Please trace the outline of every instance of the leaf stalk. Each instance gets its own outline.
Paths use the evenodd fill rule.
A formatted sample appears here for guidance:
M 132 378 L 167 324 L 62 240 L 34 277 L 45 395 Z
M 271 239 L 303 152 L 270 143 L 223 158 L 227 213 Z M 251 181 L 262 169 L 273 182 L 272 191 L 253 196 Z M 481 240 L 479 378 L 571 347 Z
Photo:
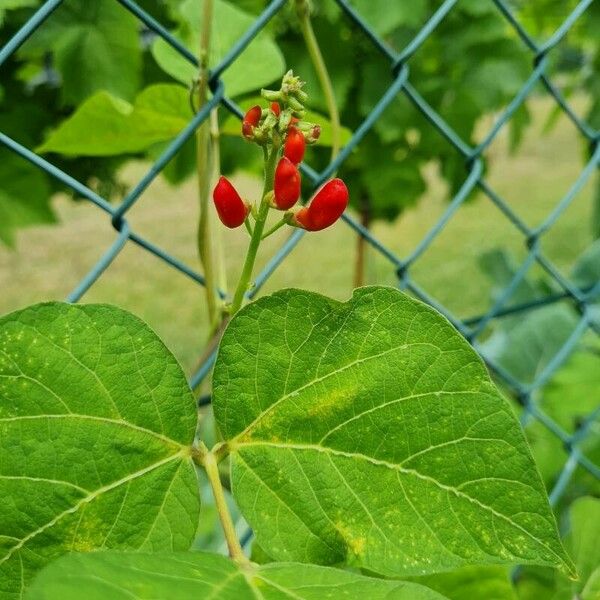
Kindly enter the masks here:
M 229 556 L 238 563 L 247 563 L 249 562 L 243 551 L 236 533 L 234 524 L 228 508 L 222 484 L 220 479 L 218 465 L 215 456 L 211 451 L 204 455 L 202 462 L 212 489 L 216 507 L 223 530 L 228 548 Z

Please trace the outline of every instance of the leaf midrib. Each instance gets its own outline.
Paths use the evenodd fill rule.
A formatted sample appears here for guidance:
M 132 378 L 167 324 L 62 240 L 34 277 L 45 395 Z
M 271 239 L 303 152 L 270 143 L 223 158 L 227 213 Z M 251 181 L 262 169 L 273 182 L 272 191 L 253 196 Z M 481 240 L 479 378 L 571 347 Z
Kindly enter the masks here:
M 41 533 L 58 523 L 61 519 L 70 514 L 76 513 L 82 506 L 92 501 L 103 494 L 113 490 L 120 486 L 140 477 L 177 459 L 190 459 L 184 449 L 158 462 L 143 468 L 120 479 L 111 483 L 101 487 L 82 498 L 75 504 L 57 515 L 49 521 L 28 534 L 24 537 L 19 539 L 19 543 L 10 548 L 4 556 L 0 558 L 0 565 L 11 558 L 13 554 L 22 548 L 32 539 Z
M 181 449 L 188 447 L 162 434 L 124 420 L 92 415 L 85 415 L 73 413 L 59 413 L 57 414 L 21 415 L 10 417 L 0 417 L 0 423 L 6 423 L 30 420 L 47 419 L 76 419 L 96 421 L 129 428 L 154 437 L 171 446 Z
M 239 449 L 246 447 L 270 447 L 282 450 L 315 451 L 329 455 L 340 456 L 346 458 L 362 460 L 378 466 L 382 466 L 406 475 L 410 475 L 432 484 L 441 489 L 463 498 L 511 525 L 556 557 L 560 564 L 565 564 L 563 559 L 555 550 L 507 516 L 457 488 L 444 484 L 431 476 L 425 475 L 414 469 L 407 469 L 397 464 L 374 458 L 364 454 L 355 452 L 348 452 L 314 444 L 284 443 L 257 441 L 250 442 L 237 442 L 231 446 L 232 453 Z M 519 483 L 516 479 L 514 483 Z

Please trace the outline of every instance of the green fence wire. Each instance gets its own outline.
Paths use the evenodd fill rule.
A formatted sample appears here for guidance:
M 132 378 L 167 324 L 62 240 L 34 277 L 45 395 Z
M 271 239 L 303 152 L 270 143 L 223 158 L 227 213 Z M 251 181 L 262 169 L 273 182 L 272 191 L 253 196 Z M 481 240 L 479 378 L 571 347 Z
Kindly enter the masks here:
M 512 391 L 523 407 L 523 423 L 535 418 L 561 441 L 565 451 L 565 463 L 550 495 L 552 504 L 560 499 L 579 465 L 600 480 L 600 466 L 587 456 L 583 447 L 600 415 L 600 398 L 597 409 L 583 419 L 574 433 L 568 433 L 536 404 L 534 397 L 564 363 L 586 333 L 590 331 L 600 336 L 600 322 L 594 318 L 592 302 L 600 291 L 600 281 L 582 288 L 563 275 L 541 250 L 541 238 L 549 231 L 600 165 L 600 133 L 579 117 L 547 74 L 549 56 L 594 0 L 580 1 L 549 39 L 539 46 L 518 22 L 506 0 L 490 0 L 514 30 L 532 57 L 532 73 L 478 146 L 471 148 L 422 97 L 410 80 L 410 60 L 459 1 L 445 0 L 409 43 L 399 52 L 389 47 L 346 0 L 334 0 L 345 14 L 367 37 L 388 63 L 393 81 L 338 156 L 321 173 L 304 164 L 303 173 L 315 189 L 335 173 L 389 105 L 402 93 L 464 159 L 466 178 L 438 221 L 408 256 L 399 257 L 349 215 L 344 215 L 344 221 L 386 259 L 397 275 L 398 285 L 442 312 L 478 351 L 490 369 L 505 387 Z M 541 224 L 534 228 L 528 227 L 485 179 L 482 155 L 538 84 L 542 85 L 590 146 L 590 158 L 571 188 Z M 506 216 L 522 236 L 528 254 L 511 280 L 486 313 L 460 320 L 433 298 L 411 278 L 411 269 L 473 191 L 478 188 Z M 286 5 L 286 0 L 273 0 L 217 66 L 211 71 L 210 84 L 212 95 L 207 103 L 190 121 L 120 204 L 115 207 L 88 187 L 0 131 L 0 143 L 57 179 L 106 213 L 116 232 L 116 239 L 68 297 L 68 301 L 78 302 L 129 242 L 137 244 L 197 283 L 204 284 L 202 275 L 131 229 L 127 220 L 128 212 L 217 104 L 241 118 L 243 112 L 228 97 L 221 77 L 263 28 Z M 478 340 L 485 328 L 495 320 L 527 312 L 566 300 L 570 301 L 580 316 L 568 339 L 532 382 L 520 381 L 489 356 Z M 560 289 L 538 299 L 514 305 L 508 302 L 532 266 L 538 263 Z M 44 22 L 65 0 L 47 0 L 0 51 L 0 67 Z M 162 38 L 191 64 L 197 65 L 196 57 L 133 0 L 114 0 L 132 13 L 150 30 Z M 257 276 L 248 297 L 253 298 L 303 237 L 304 230 L 295 230 Z M 192 376 L 190 382 L 195 388 L 208 374 L 216 358 L 213 352 Z M 205 396 L 199 403 L 211 402 Z

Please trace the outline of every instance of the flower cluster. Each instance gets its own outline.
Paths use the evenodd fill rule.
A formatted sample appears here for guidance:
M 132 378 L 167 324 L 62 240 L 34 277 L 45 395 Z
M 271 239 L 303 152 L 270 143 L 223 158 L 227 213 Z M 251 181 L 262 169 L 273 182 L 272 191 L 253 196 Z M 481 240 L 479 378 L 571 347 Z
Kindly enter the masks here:
M 319 190 L 307 206 L 294 209 L 301 197 L 301 177 L 299 166 L 304 158 L 306 146 L 317 142 L 321 132 L 320 126 L 304 120 L 307 95 L 302 89 L 303 82 L 290 71 L 284 76 L 280 90 L 262 90 L 262 96 L 270 103 L 268 107 L 253 106 L 245 114 L 242 123 L 242 134 L 245 139 L 263 147 L 266 159 L 265 168 L 265 189 L 262 200 L 270 208 L 285 212 L 282 223 L 312 231 L 322 230 L 338 220 L 348 205 L 348 190 L 341 179 L 330 180 Z M 243 200 L 230 182 L 222 176 L 214 189 L 213 197 L 218 215 L 223 224 L 231 228 L 240 227 L 251 215 L 256 220 L 261 213 L 253 209 L 249 203 Z

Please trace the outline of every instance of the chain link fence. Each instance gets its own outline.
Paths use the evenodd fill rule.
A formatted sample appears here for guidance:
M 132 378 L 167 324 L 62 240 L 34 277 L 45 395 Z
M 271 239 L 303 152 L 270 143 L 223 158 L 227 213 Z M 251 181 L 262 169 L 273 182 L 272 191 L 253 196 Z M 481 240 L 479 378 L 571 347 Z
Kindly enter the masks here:
M 581 0 L 545 44 L 538 44 L 527 33 L 504 0 L 490 0 L 520 39 L 533 59 L 531 75 L 479 144 L 475 148 L 465 142 L 417 90 L 418 82 L 411 81 L 410 61 L 459 0 L 445 0 L 407 45 L 399 52 L 389 47 L 346 0 L 334 0 L 351 22 L 361 29 L 389 66 L 393 81 L 337 157 L 321 173 L 303 164 L 303 173 L 315 189 L 336 172 L 390 104 L 400 95 L 404 95 L 464 160 L 465 170 L 464 182 L 439 219 L 408 256 L 398 256 L 349 215 L 344 215 L 345 223 L 363 237 L 374 250 L 382 255 L 397 275 L 398 285 L 434 307 L 448 318 L 481 355 L 501 385 L 519 401 L 523 408 L 522 422 L 538 421 L 563 443 L 564 465 L 549 496 L 554 504 L 560 499 L 579 466 L 600 481 L 600 466 L 585 452 L 600 417 L 600 389 L 596 410 L 582 418 L 575 432 L 568 432 L 544 411 L 536 401 L 536 395 L 566 361 L 584 337 L 590 334 L 600 337 L 600 320 L 594 306 L 600 291 L 600 280 L 580 286 L 563 275 L 542 250 L 542 240 L 600 166 L 600 133 L 579 117 L 548 75 L 549 56 L 594 0 Z M 540 83 L 590 147 L 589 159 L 567 193 L 539 225 L 534 228 L 528 226 L 486 180 L 482 155 Z M 527 251 L 526 257 L 502 292 L 496 296 L 484 314 L 460 320 L 412 279 L 412 268 L 476 188 L 503 213 L 518 232 Z M 128 243 L 136 244 L 201 286 L 204 282 L 202 275 L 133 230 L 127 219 L 128 211 L 143 198 L 144 192 L 218 104 L 241 118 L 242 111 L 228 96 L 221 77 L 255 37 L 286 4 L 286 0 L 273 0 L 210 74 L 211 99 L 194 116 L 119 205 L 115 206 L 82 183 L 0 131 L 0 143 L 57 179 L 96 206 L 113 225 L 117 238 L 68 297 L 68 301 L 77 303 L 102 275 Z M 522 381 L 486 353 L 485 345 L 480 343 L 484 329 L 498 320 L 516 316 L 520 318 L 541 307 L 569 301 L 577 312 L 578 320 L 564 343 L 532 381 Z M 52 14 L 65 0 L 47 0 L 0 51 L 0 67 Z M 518 303 L 510 301 L 536 262 L 556 284 L 556 289 L 543 297 Z M 144 27 L 158 35 L 191 64 L 197 65 L 196 57 L 151 16 L 131 0 L 114 0 L 136 16 Z M 294 249 L 305 233 L 302 229 L 294 231 L 257 276 L 248 298 L 256 296 L 268 279 Z M 216 357 L 214 351 L 191 377 L 190 384 L 195 388 L 208 374 Z

